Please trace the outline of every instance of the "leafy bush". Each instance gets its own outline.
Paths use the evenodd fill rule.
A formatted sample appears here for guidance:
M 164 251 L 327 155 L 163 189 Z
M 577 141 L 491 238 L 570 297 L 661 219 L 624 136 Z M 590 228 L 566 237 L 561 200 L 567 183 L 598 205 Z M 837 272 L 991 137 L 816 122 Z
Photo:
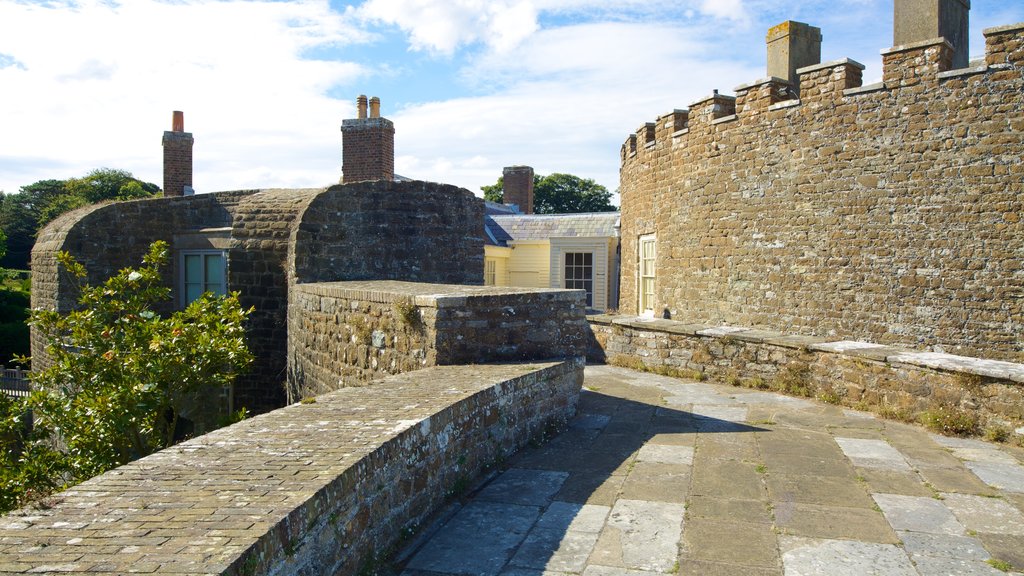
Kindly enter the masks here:
M 253 359 L 245 344 L 243 323 L 251 310 L 242 310 L 235 293 L 221 298 L 206 293 L 183 310 L 164 317 L 153 311 L 157 304 L 171 299 L 170 289 L 161 284 L 160 268 L 169 258 L 165 241 L 152 244 L 139 269 L 125 268 L 99 286 L 80 286 L 79 309 L 65 314 L 46 310 L 32 310 L 30 323 L 49 341 L 46 351 L 49 364 L 32 372 L 33 394 L 21 405 L 8 407 L 3 430 L 6 434 L 5 456 L 13 467 L 2 467 L 0 486 L 8 486 L 12 478 L 23 478 L 29 493 L 43 493 L 56 487 L 73 484 L 166 447 L 181 438 L 182 416 L 194 407 L 213 406 L 221 408 L 220 414 L 210 414 L 206 422 L 211 429 L 227 411 L 214 400 Z M 57 259 L 74 278 L 85 279 L 85 268 L 64 252 Z M 31 434 L 19 433 L 13 419 L 30 410 L 35 420 Z M 45 481 L 32 476 L 34 469 L 50 474 Z M 61 446 L 61 452 L 41 450 L 47 443 Z

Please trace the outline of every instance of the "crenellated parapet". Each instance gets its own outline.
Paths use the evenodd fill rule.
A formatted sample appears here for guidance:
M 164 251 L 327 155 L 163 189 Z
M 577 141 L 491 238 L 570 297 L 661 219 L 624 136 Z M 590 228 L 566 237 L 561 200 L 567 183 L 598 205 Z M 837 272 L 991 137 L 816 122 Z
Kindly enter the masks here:
M 975 75 L 994 76 L 995 81 L 1012 78 L 999 73 L 1012 69 L 1024 69 L 1024 23 L 985 29 L 986 55 L 966 68 L 952 70 L 954 47 L 943 37 L 890 48 L 883 51 L 883 82 L 863 86 L 864 65 L 848 58 L 797 68 L 801 93 L 797 98 L 793 83 L 779 77 L 766 77 L 734 88 L 735 96 L 714 93 L 693 103 L 686 109 L 677 109 L 643 125 L 627 137 L 621 148 L 623 167 L 637 159 L 637 150 L 654 148 L 656 142 L 667 137 L 670 141 L 685 136 L 690 130 L 700 130 L 735 119 L 740 130 L 748 118 L 765 112 L 825 101 L 840 103 L 871 93 L 876 100 L 891 100 L 897 91 L 921 85 L 937 91 L 949 80 Z M 677 140 L 671 144 L 678 146 L 686 144 Z
M 948 18 L 917 27 L 903 25 L 899 44 L 883 51 L 882 83 L 863 85 L 864 65 L 849 59 L 801 65 L 735 88 L 735 97 L 716 93 L 650 121 L 628 136 L 621 149 L 622 275 L 619 311 L 640 314 L 638 263 L 639 238 L 657 238 L 655 296 L 647 314 L 761 327 L 810 334 L 847 337 L 1019 361 L 1024 355 L 1019 337 L 1024 325 L 1024 178 L 1024 23 L 985 29 L 986 55 L 960 68 L 966 37 L 956 25 L 954 38 L 920 36 L 951 26 Z M 814 40 L 813 27 L 790 22 L 784 30 L 812 31 L 790 37 Z M 917 0 L 897 0 L 897 16 L 910 17 L 905 5 Z M 939 4 L 960 17 L 958 0 Z

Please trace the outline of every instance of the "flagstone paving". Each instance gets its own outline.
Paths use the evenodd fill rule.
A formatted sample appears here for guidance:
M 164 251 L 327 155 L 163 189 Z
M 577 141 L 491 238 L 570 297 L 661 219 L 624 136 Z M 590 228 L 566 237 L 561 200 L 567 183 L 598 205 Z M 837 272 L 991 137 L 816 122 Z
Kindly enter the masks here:
M 798 576 L 827 575 L 1003 575 L 993 564 L 1024 570 L 1024 451 L 1005 445 L 933 435 L 924 429 L 817 402 L 711 383 L 685 381 L 606 366 L 588 366 L 578 414 L 566 431 L 543 445 L 526 450 L 507 463 L 503 471 L 456 506 L 404 555 L 403 576 L 483 575 L 506 576 L 643 576 L 660 574 Z

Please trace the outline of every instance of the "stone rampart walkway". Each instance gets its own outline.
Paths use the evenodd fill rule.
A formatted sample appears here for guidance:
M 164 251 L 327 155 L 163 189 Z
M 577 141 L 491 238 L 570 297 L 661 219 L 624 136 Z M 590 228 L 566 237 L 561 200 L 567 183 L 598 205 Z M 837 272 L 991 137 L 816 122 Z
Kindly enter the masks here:
M 604 366 L 590 366 L 579 411 L 569 430 L 545 445 L 522 452 L 501 475 L 483 487 L 410 556 L 403 569 L 407 576 L 454 574 L 529 576 L 572 574 L 591 576 L 666 574 L 886 576 L 997 575 L 1024 567 L 1024 450 L 1011 446 L 936 436 L 923 429 L 808 400 L 714 384 L 689 382 Z

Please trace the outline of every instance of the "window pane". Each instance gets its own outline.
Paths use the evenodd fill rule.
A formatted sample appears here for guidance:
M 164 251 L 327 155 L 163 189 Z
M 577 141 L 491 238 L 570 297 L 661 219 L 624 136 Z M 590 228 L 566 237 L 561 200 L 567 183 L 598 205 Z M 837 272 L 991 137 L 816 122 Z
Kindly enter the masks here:
M 197 284 L 185 284 L 185 300 L 186 304 L 190 303 L 199 298 L 199 297 L 203 292 L 201 284 L 195 283 Z
M 202 263 L 200 255 L 185 255 L 184 260 L 184 277 L 186 283 L 194 283 L 199 284 L 202 280 Z
M 581 254 L 582 258 L 582 263 L 585 265 L 592 265 L 593 261 L 593 254 L 591 253 L 583 253 Z
M 213 285 L 219 285 L 223 283 L 224 273 L 224 259 L 222 255 L 214 254 L 205 255 L 205 262 L 206 266 L 205 275 L 205 281 L 208 286 Z

